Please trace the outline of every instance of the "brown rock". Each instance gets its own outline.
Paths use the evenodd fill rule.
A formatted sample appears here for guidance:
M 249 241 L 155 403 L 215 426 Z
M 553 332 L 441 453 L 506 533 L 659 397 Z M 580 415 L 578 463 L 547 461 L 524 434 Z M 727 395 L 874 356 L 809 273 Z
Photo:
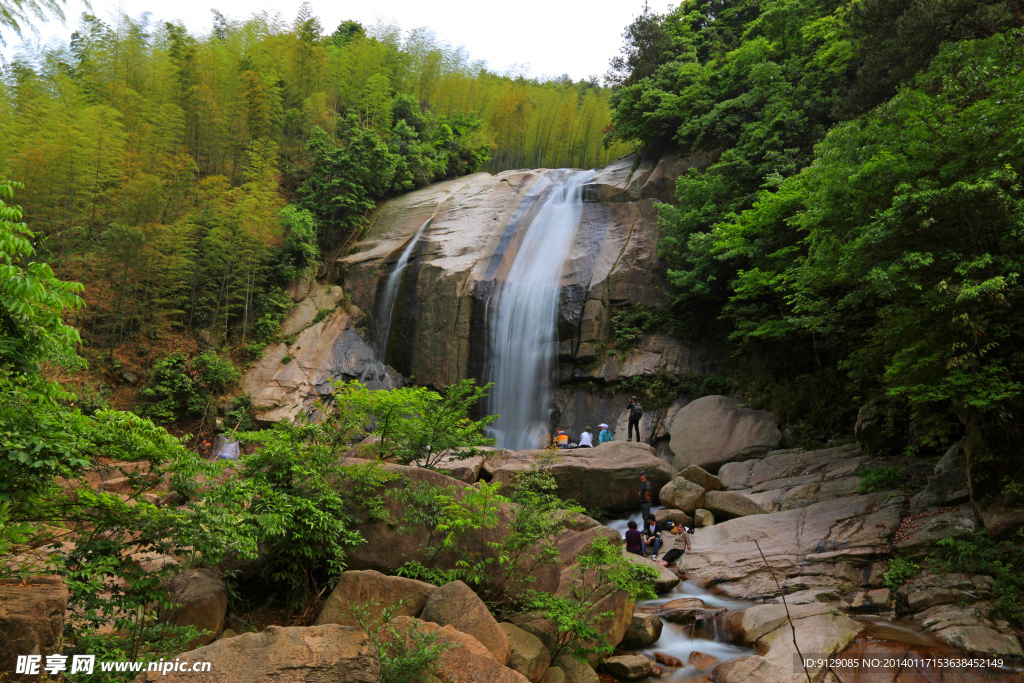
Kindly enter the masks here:
M 672 668 L 680 668 L 683 666 L 683 662 L 677 658 L 667 654 L 659 652 L 654 653 L 655 661 L 665 666 Z
M 598 675 L 592 666 L 586 662 L 582 662 L 570 655 L 563 654 L 556 658 L 557 667 L 564 673 L 564 679 L 566 683 L 600 683 Z
M 369 620 L 378 620 L 384 610 L 401 602 L 401 606 L 393 612 L 391 616 L 419 616 L 429 597 L 438 588 L 434 585 L 404 577 L 388 576 L 372 570 L 342 572 L 337 584 L 327 599 L 315 623 L 319 625 L 332 623 L 348 626 L 360 626 L 352 614 L 351 605 L 357 605 L 366 609 Z
M 717 518 L 725 520 L 760 514 L 766 514 L 766 510 L 746 496 L 735 491 L 710 491 L 706 496 L 703 507 L 713 513 Z
M 641 655 L 621 655 L 606 658 L 601 664 L 602 669 L 621 681 L 637 681 L 651 676 L 653 665 L 650 659 Z
M 528 683 L 528 679 L 520 673 L 496 662 L 488 648 L 470 635 L 459 631 L 449 624 L 445 626 L 408 617 L 403 616 L 394 618 L 391 623 L 397 632 L 407 634 L 412 627 L 421 632 L 435 635 L 439 641 L 447 646 L 442 653 L 436 667 L 433 680 L 443 683 L 479 683 L 483 681 L 492 681 L 496 683 Z
M 261 633 L 246 633 L 233 638 L 219 640 L 209 645 L 167 659 L 170 665 L 180 660 L 179 672 L 145 671 L 135 678 L 135 683 L 154 683 L 165 681 L 177 681 L 195 683 L 252 683 L 256 681 L 273 681 L 277 683 L 319 683 L 323 681 L 344 681 L 348 683 L 377 683 L 380 673 L 378 652 L 363 632 L 354 628 L 331 624 L 311 627 L 287 627 L 271 626 Z M 191 667 L 198 663 L 209 663 L 209 670 L 196 672 Z
M 27 585 L 14 579 L 0 581 L 0 672 L 15 672 L 18 655 L 42 655 L 44 664 L 47 655 L 60 653 L 68 598 L 68 591 L 62 580 L 55 576 L 27 578 Z M 36 676 L 26 677 L 34 680 Z
M 620 647 L 627 649 L 643 649 L 651 646 L 660 639 L 663 628 L 662 620 L 657 615 L 634 612 L 633 616 L 621 642 Z
M 617 546 L 622 545 L 624 538 L 616 531 L 603 525 L 590 528 L 580 532 L 566 531 L 555 541 L 559 551 L 560 563 L 563 568 L 574 564 L 579 554 L 585 551 L 600 537 L 608 540 Z
M 162 610 L 159 618 L 161 622 L 182 626 L 194 625 L 201 635 L 187 645 L 189 650 L 212 642 L 223 628 L 227 612 L 228 596 L 227 586 L 218 574 L 210 569 L 203 568 L 183 571 L 172 578 L 168 585 L 171 600 L 176 606 L 168 610 Z
M 688 659 L 689 664 L 701 671 L 708 671 L 719 663 L 715 657 L 698 651 L 693 651 Z
M 682 470 L 678 476 L 688 480 L 698 485 L 706 491 L 715 491 L 724 490 L 727 488 L 719 477 L 711 474 L 702 468 L 696 465 L 692 465 Z
M 557 484 L 557 494 L 564 499 L 571 499 L 588 508 L 599 508 L 610 511 L 623 511 L 637 508 L 637 494 L 640 471 L 646 471 L 655 496 L 671 478 L 671 466 L 655 456 L 654 449 L 644 443 L 610 442 L 597 448 L 572 450 L 572 455 L 562 457 L 548 469 Z M 494 480 L 510 488 L 514 483 L 514 475 L 532 466 L 539 451 L 520 451 L 514 453 L 498 452 L 487 464 Z
M 722 396 L 705 396 L 690 403 L 675 415 L 672 423 L 668 425 L 671 436 L 670 444 L 675 457 L 672 464 L 680 471 L 693 464 L 714 471 L 725 463 L 748 459 L 753 456 L 762 455 L 778 447 L 781 437 L 775 417 L 764 411 L 757 411 L 741 408 L 735 399 Z
M 551 661 L 550 653 L 539 638 L 509 623 L 501 623 L 500 626 L 508 638 L 511 650 L 508 667 L 522 674 L 532 682 L 537 683 L 543 680 L 550 665 Z
M 504 666 L 509 661 L 510 647 L 508 637 L 482 601 L 471 588 L 461 581 L 453 581 L 431 593 L 421 613 L 421 619 L 443 625 L 451 625 L 457 630 L 474 637 L 486 647 L 497 662 Z
M 654 512 L 656 523 L 661 524 L 666 521 L 670 521 L 676 525 L 693 526 L 693 518 L 683 511 L 669 508 L 663 508 Z
M 724 611 L 722 608 L 706 606 L 703 601 L 697 598 L 680 598 L 661 605 L 654 613 L 659 617 L 671 622 L 684 624 L 706 619 Z
M 714 515 L 710 511 L 703 509 L 697 509 L 694 514 L 694 527 L 709 527 L 715 524 L 715 520 Z
M 666 507 L 680 510 L 688 514 L 692 514 L 698 509 L 704 507 L 706 493 L 703 488 L 689 480 L 681 477 L 676 477 L 663 487 L 659 495 L 660 502 Z

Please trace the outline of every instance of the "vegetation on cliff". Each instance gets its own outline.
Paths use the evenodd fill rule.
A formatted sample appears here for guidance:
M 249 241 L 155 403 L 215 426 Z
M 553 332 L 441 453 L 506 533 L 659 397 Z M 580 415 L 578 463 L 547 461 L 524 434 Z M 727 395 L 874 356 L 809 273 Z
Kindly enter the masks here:
M 750 404 L 771 409 L 813 441 L 848 432 L 862 402 L 874 398 L 887 418 L 891 448 L 933 453 L 971 430 L 982 436 L 992 461 L 973 471 L 995 484 L 1014 467 L 1009 444 L 1017 442 L 1024 409 L 1020 273 L 1024 264 L 1021 130 L 1024 42 L 1020 4 L 1011 0 L 789 1 L 697 0 L 661 15 L 646 12 L 626 31 L 626 45 L 611 74 L 616 83 L 613 137 L 649 146 L 711 151 L 717 161 L 707 172 L 686 174 L 677 181 L 678 205 L 662 207 L 663 254 L 669 263 L 675 314 L 719 326 L 731 352 L 729 371 Z

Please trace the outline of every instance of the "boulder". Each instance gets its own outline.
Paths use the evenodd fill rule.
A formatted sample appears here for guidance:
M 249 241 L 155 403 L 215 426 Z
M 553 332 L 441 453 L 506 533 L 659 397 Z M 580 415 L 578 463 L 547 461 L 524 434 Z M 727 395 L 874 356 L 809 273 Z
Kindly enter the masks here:
M 965 505 L 958 509 L 927 517 L 917 523 L 903 529 L 905 536 L 895 544 L 895 549 L 913 558 L 922 558 L 930 555 L 937 541 L 944 538 L 962 538 L 969 537 L 981 527 L 970 505 Z
M 585 508 L 598 508 L 614 512 L 630 510 L 637 508 L 637 494 L 640 471 L 646 471 L 655 496 L 673 478 L 670 465 L 656 456 L 652 447 L 642 443 L 611 442 L 594 449 L 579 449 L 565 452 L 548 470 L 555 480 L 559 498 L 574 500 Z M 500 451 L 489 459 L 488 468 L 494 481 L 503 483 L 503 492 L 509 491 L 514 484 L 514 475 L 533 466 L 537 456 L 544 451 Z
M 706 496 L 703 507 L 713 513 L 717 518 L 725 520 L 760 514 L 766 514 L 766 510 L 746 496 L 734 491 L 710 491 Z
M 511 650 L 508 667 L 520 673 L 534 683 L 540 683 L 544 678 L 551 662 L 550 652 L 537 637 L 509 623 L 501 623 L 500 626 L 508 638 Z
M 658 577 L 655 582 L 654 589 L 656 593 L 660 594 L 669 592 L 679 584 L 682 580 L 676 574 L 651 559 L 630 553 L 623 549 L 623 555 L 628 559 L 636 563 L 651 567 L 658 572 Z
M 63 635 L 65 614 L 68 600 L 68 590 L 61 579 L 55 576 L 29 577 L 26 585 L 16 579 L 0 580 L 0 672 L 14 672 L 18 655 L 41 655 L 45 664 L 45 656 L 60 653 Z
M 635 611 L 620 644 L 621 648 L 633 650 L 646 648 L 651 646 L 660 639 L 663 628 L 663 621 L 655 615 Z
M 694 514 L 694 527 L 708 527 L 714 525 L 715 520 L 713 513 L 705 509 L 697 509 Z
M 663 487 L 659 495 L 659 500 L 664 507 L 680 510 L 688 514 L 693 514 L 695 510 L 704 506 L 706 493 L 703 488 L 689 480 L 681 477 L 676 477 Z
M 904 499 L 883 493 L 874 493 L 820 502 L 807 507 L 725 521 L 700 530 L 691 537 L 692 553 L 681 557 L 678 564 L 688 579 L 716 586 L 722 593 L 734 597 L 762 598 L 778 596 L 778 589 L 755 543 L 757 541 L 775 575 L 787 591 L 810 589 L 835 589 L 841 594 L 861 587 L 866 572 L 872 572 L 876 558 L 890 554 L 892 538 L 901 521 Z
M 688 514 L 681 510 L 669 508 L 663 508 L 654 512 L 656 523 L 661 524 L 667 521 L 671 521 L 675 525 L 681 525 L 689 527 L 693 525 L 693 518 Z
M 188 644 L 186 648 L 191 649 L 212 642 L 223 628 L 227 612 L 228 600 L 227 586 L 218 574 L 210 569 L 203 568 L 184 571 L 172 577 L 168 584 L 169 599 L 175 606 L 169 609 L 160 610 L 159 618 L 160 622 L 181 626 L 195 626 L 200 635 Z
M 871 400 L 862 405 L 858 411 L 854 427 L 854 435 L 858 442 L 868 449 L 877 449 L 884 443 L 883 424 L 883 418 L 875 401 Z
M 688 658 L 688 663 L 700 671 L 706 671 L 715 667 L 719 662 L 715 657 L 698 651 L 693 651 Z
M 1019 529 L 1024 528 L 1024 507 L 996 503 L 990 501 L 980 507 L 978 511 L 981 522 L 989 536 L 995 539 L 1012 539 Z
M 562 518 L 562 524 L 567 530 L 576 531 L 584 531 L 591 528 L 603 526 L 600 522 L 584 514 L 576 512 L 566 512 Z
M 394 618 L 390 623 L 397 633 L 407 635 L 413 627 L 419 632 L 435 636 L 440 644 L 445 646 L 436 665 L 432 680 L 441 683 L 478 683 L 482 681 L 492 681 L 496 683 L 528 683 L 528 679 L 520 673 L 496 662 L 488 648 L 470 635 L 459 631 L 451 625 L 442 626 L 437 624 L 405 616 Z M 347 679 L 337 679 L 346 683 Z
M 352 613 L 352 605 L 364 607 L 370 620 L 378 620 L 384 610 L 401 603 L 392 614 L 393 617 L 402 616 L 416 617 L 420 615 L 430 595 L 437 590 L 436 586 L 420 581 L 398 576 L 388 576 L 372 570 L 342 572 L 337 584 L 325 602 L 320 614 L 315 621 L 315 625 L 334 624 L 349 626 L 360 626 Z
M 468 458 L 454 459 L 449 457 L 442 460 L 433 467 L 438 470 L 455 479 L 470 484 L 476 482 L 479 478 L 485 460 L 484 456 L 472 456 Z
M 650 677 L 652 673 L 653 662 L 645 656 L 632 654 L 608 657 L 601 664 L 601 669 L 621 681 L 638 681 Z
M 668 427 L 671 437 L 670 445 L 675 457 L 672 464 L 680 471 L 694 464 L 711 471 L 717 471 L 722 464 L 765 454 L 779 446 L 781 435 L 775 417 L 768 412 L 743 409 L 736 400 L 725 396 L 705 396 L 690 403 L 676 413 Z
M 566 531 L 556 539 L 556 545 L 558 549 L 560 563 L 563 568 L 575 564 L 578 555 L 588 549 L 596 539 L 601 538 L 609 540 L 615 547 L 623 544 L 623 537 L 615 530 L 602 525 L 577 532 L 573 531 Z
M 595 670 L 589 663 L 580 661 L 573 656 L 567 654 L 563 654 L 556 658 L 557 668 L 563 672 L 565 683 L 600 683 L 600 680 Z
M 551 666 L 548 670 L 542 683 L 566 683 L 566 676 L 562 668 L 557 666 Z
M 883 611 L 889 609 L 891 601 L 892 594 L 889 588 L 879 588 L 868 590 L 859 590 L 845 596 L 839 606 L 845 611 L 859 613 L 867 613 Z
M 434 591 L 427 600 L 421 614 L 422 620 L 436 623 L 443 626 L 450 625 L 457 630 L 474 637 L 486 647 L 497 662 L 504 666 L 509 661 L 510 647 L 508 637 L 482 601 L 471 588 L 461 581 L 453 581 Z
M 380 673 L 378 650 L 363 632 L 355 628 L 330 624 L 310 627 L 290 627 L 270 626 L 261 633 L 246 633 L 232 638 L 215 641 L 210 645 L 169 658 L 164 664 L 168 671 L 145 671 L 135 678 L 135 683 L 156 683 L 160 681 L 175 681 L 197 683 L 252 683 L 256 681 L 273 681 L 277 683 L 319 683 L 323 681 L 344 681 L 348 683 L 377 683 Z M 193 671 L 192 667 L 198 664 L 201 671 Z M 177 672 L 169 669 L 179 663 Z
M 695 483 L 706 491 L 719 491 L 727 488 L 719 477 L 708 472 L 702 468 L 696 465 L 692 465 L 682 470 L 678 476 Z
M 1005 657 L 1024 658 L 1024 650 L 1019 639 L 1008 628 L 1006 633 L 1001 632 L 990 619 L 991 604 L 986 602 L 975 602 L 965 606 L 945 604 L 933 606 L 915 616 L 925 629 L 952 646 L 973 654 Z
M 724 612 L 723 608 L 710 607 L 698 598 L 680 598 L 663 604 L 656 610 L 655 614 L 662 619 L 675 623 L 687 624 L 696 621 L 713 618 L 718 614 Z
M 963 439 L 949 448 L 936 465 L 933 475 L 929 477 L 924 489 L 914 496 L 911 502 L 911 513 L 917 514 L 930 507 L 942 507 L 967 502 L 970 498 L 970 490 L 967 473 L 967 466 Z
M 936 605 L 945 604 L 973 603 L 991 598 L 993 585 L 993 577 L 960 573 L 934 574 L 928 571 L 923 571 L 900 586 L 897 590 L 897 595 L 904 600 L 910 613 L 918 613 Z

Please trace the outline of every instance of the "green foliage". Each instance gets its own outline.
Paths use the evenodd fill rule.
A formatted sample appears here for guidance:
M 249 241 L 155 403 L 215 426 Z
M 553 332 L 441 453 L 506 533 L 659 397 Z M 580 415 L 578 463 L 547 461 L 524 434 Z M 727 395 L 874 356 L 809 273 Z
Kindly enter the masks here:
M 967 538 L 942 538 L 937 543 L 937 558 L 945 570 L 951 572 L 964 572 L 990 575 L 994 578 L 993 591 L 993 601 L 994 613 L 1020 626 L 1024 625 L 1024 575 L 1020 572 L 1024 564 L 1024 532 L 1018 531 L 1017 540 L 994 541 L 982 530 Z
M 891 465 L 884 465 L 857 472 L 862 478 L 857 489 L 857 493 L 864 493 L 878 491 L 900 490 L 907 486 L 906 475 L 905 471 L 900 467 Z
M 617 591 L 624 591 L 637 601 L 654 599 L 656 595 L 653 586 L 659 574 L 653 567 L 633 562 L 623 556 L 621 549 L 607 539 L 598 537 L 589 548 L 578 556 L 577 563 L 572 567 L 570 588 L 567 596 L 532 591 L 530 607 L 552 621 L 556 629 L 557 644 L 551 653 L 553 659 L 563 653 L 568 653 L 583 661 L 591 654 L 606 655 L 613 651 L 613 647 L 596 627 L 599 620 L 610 618 L 613 613 L 609 611 L 597 612 L 598 605 L 602 599 Z
M 320 252 L 317 242 L 317 226 L 313 215 L 308 209 L 299 209 L 292 205 L 288 205 L 279 212 L 278 217 L 282 228 L 286 234 L 280 253 L 280 261 L 277 269 L 283 281 L 289 281 L 307 275 L 319 262 Z
M 292 607 L 334 581 L 345 568 L 346 551 L 364 542 L 358 529 L 360 513 L 374 519 L 384 519 L 383 501 L 379 494 L 380 487 L 395 476 L 375 464 L 344 465 L 339 462 L 338 451 L 346 442 L 335 423 L 329 420 L 322 423 L 279 424 L 270 430 L 237 433 L 239 442 L 259 445 L 252 455 L 242 456 L 236 468 L 239 476 L 203 492 L 205 506 L 237 506 L 241 508 L 232 524 L 246 537 L 254 539 L 266 564 L 265 574 Z
M 412 619 L 408 631 L 399 631 L 391 620 L 402 605 L 402 601 L 381 610 L 375 619 L 371 610 L 377 611 L 380 606 L 375 600 L 365 605 L 351 603 L 350 608 L 352 615 L 378 651 L 381 669 L 379 683 L 428 683 L 435 678 L 441 657 L 450 646 L 441 640 L 436 633 L 429 633 L 419 628 L 420 620 Z
M 897 555 L 890 560 L 888 568 L 884 575 L 884 580 L 885 584 L 890 590 L 895 591 L 908 580 L 916 575 L 920 569 L 919 566 L 904 556 Z
M 476 447 L 494 445 L 494 439 L 484 436 L 487 427 L 498 416 L 486 416 L 479 420 L 471 420 L 470 413 L 487 394 L 490 384 L 478 388 L 473 380 L 467 379 L 447 387 L 440 393 L 421 387 L 409 387 L 387 391 L 371 391 L 358 382 L 336 383 L 333 397 L 333 412 L 351 430 L 360 430 L 378 437 L 379 441 L 366 448 L 380 458 L 393 458 L 402 464 L 411 464 L 431 468 L 445 459 L 465 459 L 478 454 Z
M 322 309 L 317 312 L 312 321 L 310 325 L 315 325 L 330 316 L 333 311 L 328 309 Z
M 156 420 L 164 422 L 205 412 L 213 395 L 225 393 L 240 378 L 240 373 L 227 356 L 218 354 L 212 350 L 208 350 L 190 360 L 179 351 L 161 360 L 155 364 L 146 386 L 142 392 L 144 399 L 144 413 Z

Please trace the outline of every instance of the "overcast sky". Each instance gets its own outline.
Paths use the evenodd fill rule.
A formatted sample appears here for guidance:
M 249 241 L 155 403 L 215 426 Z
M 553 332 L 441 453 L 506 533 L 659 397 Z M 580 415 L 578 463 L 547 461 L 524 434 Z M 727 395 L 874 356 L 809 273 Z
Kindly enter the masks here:
M 534 77 L 568 75 L 575 79 L 605 74 L 609 60 L 620 49 L 622 30 L 643 10 L 644 0 L 526 0 L 478 2 L 467 0 L 364 0 L 360 2 L 313 0 L 311 5 L 328 33 L 346 18 L 372 25 L 378 18 L 395 21 L 405 30 L 422 26 L 430 27 L 440 40 L 466 47 L 473 59 L 484 59 L 493 71 L 504 72 L 515 64 L 529 64 L 528 76 Z M 149 0 L 92 0 L 92 12 L 106 21 L 120 9 L 134 18 L 149 10 L 154 21 L 181 20 L 190 30 L 202 33 L 208 32 L 212 23 L 210 9 L 215 8 L 231 19 L 243 19 L 262 9 L 280 12 L 289 22 L 295 17 L 302 0 L 280 0 L 273 2 L 238 0 L 179 0 L 170 2 Z M 66 26 L 55 20 L 39 26 L 39 37 L 25 31 L 25 37 L 33 44 L 68 41 L 86 7 L 81 0 L 67 0 Z M 8 30 L 3 35 L 9 45 L 1 51 L 7 59 L 18 52 L 19 39 Z M 667 1 L 650 2 L 651 9 L 661 12 L 667 8 Z

